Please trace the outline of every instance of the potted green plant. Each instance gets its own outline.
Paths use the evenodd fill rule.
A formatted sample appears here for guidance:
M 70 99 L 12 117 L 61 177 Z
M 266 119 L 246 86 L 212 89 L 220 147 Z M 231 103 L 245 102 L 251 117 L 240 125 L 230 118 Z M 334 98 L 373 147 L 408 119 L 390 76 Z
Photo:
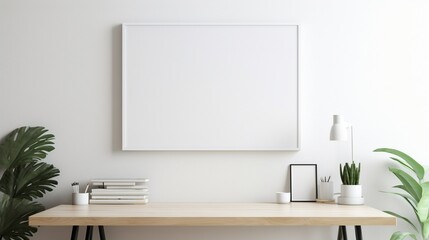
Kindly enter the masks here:
M 48 153 L 54 150 L 53 144 L 54 135 L 46 133 L 48 130 L 42 127 L 23 127 L 15 129 L 0 141 L 0 174 L 2 173 L 0 180 L 0 240 L 7 240 L 11 239 L 28 240 L 38 229 L 28 225 L 28 216 L 44 210 L 44 206 L 34 200 L 41 197 L 47 192 L 52 190 L 58 184 L 53 178 L 59 175 L 59 170 L 52 165 L 41 161 L 46 157 Z
M 362 187 L 359 183 L 360 178 L 361 164 L 356 165 L 354 161 L 350 164 L 345 162 L 344 168 L 340 163 L 340 174 L 342 182 L 341 189 L 341 194 L 338 200 L 338 204 L 349 205 L 360 205 L 364 203 L 364 199 L 362 196 Z
M 408 238 L 417 240 L 418 239 L 429 240 L 429 181 L 424 181 L 425 175 L 425 168 L 410 156 L 398 150 L 389 148 L 380 148 L 373 151 L 376 152 L 382 152 L 394 155 L 395 156 L 389 158 L 399 164 L 397 167 L 389 167 L 389 171 L 394 174 L 401 184 L 393 186 L 393 188 L 398 191 L 384 192 L 398 196 L 406 202 L 414 213 L 415 219 L 410 220 L 410 219 L 391 211 L 384 211 L 408 223 L 415 232 L 416 233 L 410 232 L 398 231 L 393 233 L 390 239 L 393 240 L 400 240 Z M 416 221 L 419 224 L 415 224 Z

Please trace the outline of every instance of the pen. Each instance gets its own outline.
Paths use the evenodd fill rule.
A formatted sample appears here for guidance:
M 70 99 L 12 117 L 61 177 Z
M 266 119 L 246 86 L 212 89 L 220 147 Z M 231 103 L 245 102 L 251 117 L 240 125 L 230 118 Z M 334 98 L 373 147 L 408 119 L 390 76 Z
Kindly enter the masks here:
M 70 185 L 72 186 L 73 193 L 79 193 L 79 183 L 78 182 L 74 182 Z
M 89 185 L 88 183 L 85 189 L 85 192 L 83 193 L 87 193 L 89 186 Z

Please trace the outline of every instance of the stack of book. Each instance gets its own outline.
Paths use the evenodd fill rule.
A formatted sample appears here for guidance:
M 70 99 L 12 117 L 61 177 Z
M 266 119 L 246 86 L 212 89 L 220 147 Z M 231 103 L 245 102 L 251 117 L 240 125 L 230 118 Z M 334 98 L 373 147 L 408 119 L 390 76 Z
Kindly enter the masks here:
M 136 179 L 95 179 L 91 180 L 92 184 L 90 204 L 144 204 L 148 203 L 148 193 L 147 182 L 150 180 L 146 178 L 138 178 Z

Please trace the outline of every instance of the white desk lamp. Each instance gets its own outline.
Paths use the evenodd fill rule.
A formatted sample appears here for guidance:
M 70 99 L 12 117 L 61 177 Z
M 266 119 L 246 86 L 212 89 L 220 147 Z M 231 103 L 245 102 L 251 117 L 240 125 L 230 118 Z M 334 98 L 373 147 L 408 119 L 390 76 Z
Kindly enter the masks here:
M 350 133 L 351 143 L 351 147 L 352 161 L 354 161 L 353 142 L 353 128 L 351 124 L 344 121 L 342 115 L 333 115 L 333 124 L 331 128 L 330 135 L 330 140 L 333 141 L 347 141 L 348 137 L 348 129 L 350 129 L 351 135 Z

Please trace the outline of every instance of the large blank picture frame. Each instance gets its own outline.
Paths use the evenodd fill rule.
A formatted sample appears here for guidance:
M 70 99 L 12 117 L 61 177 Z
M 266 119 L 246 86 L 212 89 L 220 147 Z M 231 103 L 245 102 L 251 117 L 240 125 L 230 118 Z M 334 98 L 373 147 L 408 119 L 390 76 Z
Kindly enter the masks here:
M 299 150 L 298 31 L 298 25 L 268 24 L 142 24 L 137 24 L 123 24 L 122 29 L 123 38 L 122 49 L 123 73 L 122 106 L 123 110 L 122 123 L 123 137 L 122 150 Z

